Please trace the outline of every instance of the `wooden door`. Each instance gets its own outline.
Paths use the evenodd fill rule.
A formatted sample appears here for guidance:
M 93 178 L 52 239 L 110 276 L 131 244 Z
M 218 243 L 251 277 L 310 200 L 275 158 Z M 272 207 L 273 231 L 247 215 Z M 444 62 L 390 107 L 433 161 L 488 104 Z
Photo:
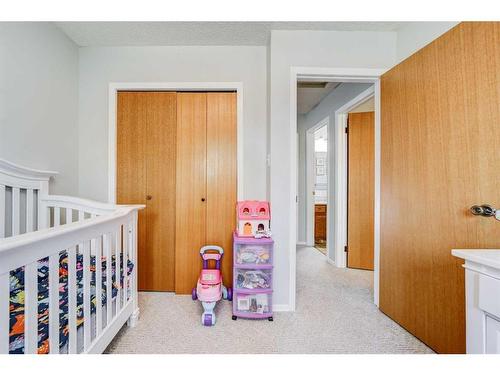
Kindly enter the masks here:
M 500 184 L 498 141 L 500 137 L 500 23 L 462 23 L 381 76 L 381 222 L 380 285 L 380 309 L 436 351 L 443 353 L 463 353 L 465 349 L 464 271 L 459 260 L 451 256 L 451 248 L 500 248 L 500 223 L 492 219 L 472 216 L 467 209 L 474 204 L 489 203 L 496 207 L 500 206 L 499 188 Z
M 206 245 L 207 185 L 207 93 L 177 93 L 177 138 L 176 221 L 175 284 L 175 291 L 179 294 L 189 294 L 195 285 L 201 269 L 201 263 L 199 251 L 202 246 Z M 211 215 L 210 220 L 219 221 Z
M 225 251 L 222 263 L 222 272 L 225 286 L 232 286 L 232 233 L 235 228 L 236 220 L 237 182 L 237 153 L 236 144 L 237 134 L 236 93 L 228 92 L 224 93 L 207 93 L 207 154 L 206 158 L 207 172 L 207 198 L 206 205 L 207 209 L 206 234 L 206 244 L 217 245 L 221 246 Z
M 117 96 L 117 145 L 116 200 L 117 204 L 146 204 L 146 133 L 145 129 L 147 106 L 145 96 L 132 92 L 119 92 Z M 138 257 L 137 261 L 138 271 L 138 285 L 141 289 L 147 284 L 146 253 L 146 210 L 138 210 Z
M 146 205 L 146 209 L 139 212 L 138 258 L 139 290 L 173 291 L 175 282 L 174 263 L 175 200 L 176 118 L 176 94 L 165 92 L 119 92 L 118 97 L 117 140 L 117 203 L 124 204 L 140 203 Z
M 348 242 L 347 265 L 351 268 L 373 270 L 374 260 L 374 112 L 363 112 L 348 114 Z

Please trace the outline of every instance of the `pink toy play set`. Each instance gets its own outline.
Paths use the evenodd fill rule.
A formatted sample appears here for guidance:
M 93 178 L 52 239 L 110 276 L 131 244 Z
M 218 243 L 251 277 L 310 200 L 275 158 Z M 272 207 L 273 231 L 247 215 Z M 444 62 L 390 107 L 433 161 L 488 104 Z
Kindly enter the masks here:
M 271 237 L 270 228 L 270 211 L 269 202 L 265 201 L 242 201 L 237 203 L 237 233 L 239 237 L 252 237 L 256 238 Z
M 224 287 L 221 270 L 221 262 L 224 251 L 220 246 L 205 246 L 200 249 L 200 253 L 203 263 L 203 268 L 199 277 L 196 288 L 192 288 L 192 299 L 194 300 L 199 299 L 204 309 L 201 319 L 202 324 L 206 326 L 213 326 L 216 322 L 216 317 L 214 311 L 216 303 L 223 298 L 232 301 L 232 289 Z M 215 268 L 209 268 L 209 260 L 215 260 Z

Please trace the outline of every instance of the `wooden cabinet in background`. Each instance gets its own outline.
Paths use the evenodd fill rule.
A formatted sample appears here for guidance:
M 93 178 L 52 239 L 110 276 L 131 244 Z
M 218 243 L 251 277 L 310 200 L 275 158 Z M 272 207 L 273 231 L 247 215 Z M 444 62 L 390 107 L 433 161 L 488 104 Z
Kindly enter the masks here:
M 327 204 L 316 204 L 315 207 L 315 243 L 319 243 L 326 242 L 326 226 L 327 208 Z

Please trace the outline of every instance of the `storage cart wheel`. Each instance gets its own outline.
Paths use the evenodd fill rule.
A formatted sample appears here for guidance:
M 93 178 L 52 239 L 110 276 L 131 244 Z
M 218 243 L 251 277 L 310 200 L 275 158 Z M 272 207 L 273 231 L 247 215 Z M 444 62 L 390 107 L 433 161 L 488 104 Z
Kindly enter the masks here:
M 232 316 L 232 320 L 236 321 L 237 320 L 237 316 L 233 315 Z
M 233 293 L 232 288 L 227 288 L 227 299 L 228 301 L 232 301 L 233 295 Z
M 196 288 L 193 288 L 192 291 L 192 300 L 196 300 L 197 298 L 197 293 Z
M 273 317 L 268 317 L 268 321 L 273 321 Z

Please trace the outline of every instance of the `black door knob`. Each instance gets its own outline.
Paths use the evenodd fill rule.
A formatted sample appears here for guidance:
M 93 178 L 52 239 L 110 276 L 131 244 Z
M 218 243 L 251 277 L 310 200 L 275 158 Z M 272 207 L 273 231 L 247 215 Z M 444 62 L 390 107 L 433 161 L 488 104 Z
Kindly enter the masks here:
M 204 202 L 205 202 L 206 199 L 205 198 L 201 198 L 201 201 Z

